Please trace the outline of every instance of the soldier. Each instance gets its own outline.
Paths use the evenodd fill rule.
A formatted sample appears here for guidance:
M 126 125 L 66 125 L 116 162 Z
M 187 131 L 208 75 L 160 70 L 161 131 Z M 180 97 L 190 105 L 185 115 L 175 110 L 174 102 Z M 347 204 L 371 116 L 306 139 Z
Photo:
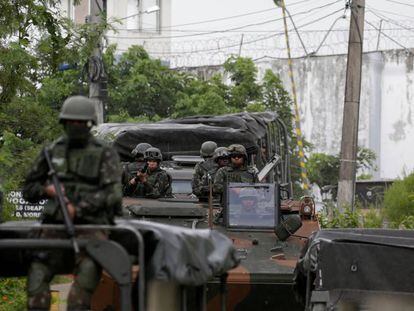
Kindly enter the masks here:
M 231 162 L 229 166 L 223 167 L 218 170 L 215 176 L 213 188 L 215 194 L 220 194 L 222 197 L 222 204 L 224 201 L 224 196 L 227 188 L 227 184 L 231 182 L 240 183 L 253 183 L 257 182 L 257 173 L 256 169 L 247 166 L 247 153 L 245 147 L 238 144 L 234 144 L 229 147 Z
M 212 141 L 207 141 L 202 144 L 201 148 L 200 153 L 204 160 L 203 162 L 198 163 L 195 167 L 193 176 L 192 181 L 192 190 L 194 194 L 198 197 L 200 201 L 207 201 L 209 193 L 209 177 L 213 183 L 214 175 L 219 167 L 213 158 L 213 154 L 217 147 L 216 143 Z
M 113 224 L 114 214 L 120 214 L 122 197 L 121 186 L 121 169 L 118 155 L 112 148 L 94 138 L 90 133 L 91 126 L 96 123 L 96 115 L 93 101 L 83 96 L 73 96 L 65 100 L 58 118 L 64 127 L 65 134 L 46 147 L 61 183 L 70 219 L 76 224 Z M 28 274 L 28 310 L 49 310 L 50 300 L 49 284 L 65 258 L 62 251 L 39 251 L 34 254 Z M 25 181 L 23 195 L 27 201 L 35 203 L 43 199 L 48 199 L 42 215 L 42 223 L 63 224 L 63 216 L 56 199 L 56 191 L 48 175 L 49 169 L 43 152 L 36 160 Z M 76 257 L 75 272 L 76 278 L 70 290 L 68 298 L 68 310 L 89 310 L 91 297 L 100 279 L 101 269 L 86 253 L 82 252 Z M 100 230 L 85 231 L 76 237 L 106 239 L 106 233 Z M 43 238 L 66 238 L 66 233 L 44 229 L 39 236 Z
M 122 183 L 123 183 L 124 187 L 129 181 L 132 178 L 136 175 L 138 171 L 141 171 L 144 167 L 146 163 L 144 159 L 144 153 L 148 148 L 152 147 L 150 144 L 146 143 L 140 143 L 136 145 L 136 147 L 132 150 L 131 154 L 134 158 L 134 162 L 125 163 L 123 167 Z
M 217 163 L 218 167 L 217 169 L 221 168 L 222 167 L 228 166 L 229 162 L 230 155 L 229 150 L 227 147 L 219 147 L 215 149 L 213 157 L 213 160 Z M 213 179 L 214 181 L 214 177 L 213 175 Z
M 169 174 L 164 170 L 159 167 L 162 160 L 162 153 L 158 148 L 150 147 L 144 153 L 144 158 L 147 164 L 145 171 L 138 171 L 136 175 L 130 179 L 128 183 L 124 188 L 124 194 L 130 196 L 146 197 L 150 198 L 169 197 L 172 195 L 171 178 Z

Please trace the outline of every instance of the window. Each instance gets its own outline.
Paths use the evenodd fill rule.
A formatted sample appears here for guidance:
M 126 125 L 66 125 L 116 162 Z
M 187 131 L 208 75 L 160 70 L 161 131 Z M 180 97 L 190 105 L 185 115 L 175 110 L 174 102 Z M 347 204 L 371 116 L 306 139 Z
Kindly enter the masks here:
M 130 30 L 136 30 L 144 32 L 160 32 L 160 0 L 128 0 L 127 7 L 127 11 L 126 28 Z
M 142 28 L 144 32 L 158 32 L 160 29 L 160 10 L 156 10 L 158 11 L 149 12 L 147 13 L 142 13 Z M 160 1 L 158 0 L 144 0 L 143 3 L 143 7 L 141 11 L 146 12 L 146 10 L 155 8 L 156 7 L 160 8 Z

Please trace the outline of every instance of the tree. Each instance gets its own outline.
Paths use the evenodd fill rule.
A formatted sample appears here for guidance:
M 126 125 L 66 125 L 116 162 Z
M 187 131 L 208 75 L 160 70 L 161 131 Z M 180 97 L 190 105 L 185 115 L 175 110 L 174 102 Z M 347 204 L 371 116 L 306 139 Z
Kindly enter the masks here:
M 340 155 L 329 155 L 321 153 L 315 153 L 310 156 L 307 162 L 308 166 L 308 173 L 310 182 L 318 184 L 321 187 L 330 185 L 330 186 L 338 184 L 339 173 L 340 163 Z M 363 147 L 359 147 L 357 157 L 357 169 L 361 170 L 370 169 L 376 170 L 375 161 L 376 157 L 375 153 L 371 150 Z
M 108 49 L 105 55 L 106 66 L 108 69 L 108 85 L 110 100 L 110 113 L 117 113 L 122 109 L 128 112 L 129 116 L 146 116 L 150 118 L 157 116 L 166 117 L 171 114 L 177 99 L 178 92 L 183 88 L 180 74 L 169 69 L 161 64 L 160 60 L 151 59 L 146 52 L 141 46 L 132 46 L 123 54 L 118 63 L 113 55 L 114 48 Z
M 217 75 L 206 81 L 187 76 L 184 82 L 184 89 L 178 95 L 178 99 L 174 109 L 173 117 L 182 117 L 190 115 L 201 115 L 209 114 L 218 115 L 227 113 L 231 111 L 227 104 L 226 100 L 227 88 L 221 81 L 221 76 Z
M 225 72 L 229 75 L 233 85 L 230 90 L 230 96 L 228 104 L 238 110 L 244 110 L 248 104 L 256 101 L 261 98 L 261 86 L 257 82 L 257 69 L 251 58 L 231 57 L 224 63 Z

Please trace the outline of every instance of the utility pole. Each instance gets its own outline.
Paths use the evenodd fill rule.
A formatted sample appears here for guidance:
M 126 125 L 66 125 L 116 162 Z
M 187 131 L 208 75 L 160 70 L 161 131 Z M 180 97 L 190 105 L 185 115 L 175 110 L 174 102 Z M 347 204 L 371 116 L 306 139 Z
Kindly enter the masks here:
M 89 60 L 88 68 L 89 88 L 89 96 L 94 102 L 97 115 L 97 120 L 99 124 L 104 122 L 105 107 L 107 98 L 107 81 L 102 58 L 102 34 L 101 34 Z M 107 0 L 96 0 L 94 1 L 90 1 L 90 14 L 88 22 L 94 24 L 99 24 L 105 21 L 106 17 L 106 12 Z
M 338 187 L 338 207 L 341 209 L 346 206 L 350 206 L 353 210 L 354 206 L 356 167 L 358 140 L 359 107 L 361 87 L 361 76 L 363 43 L 364 21 L 365 0 L 352 0 L 350 5 L 351 11 L 348 54 L 346 78 L 345 95 L 343 118 L 340 164 L 340 171 Z
M 300 121 L 300 115 L 298 103 L 297 99 L 296 86 L 293 73 L 293 69 L 288 31 L 287 24 L 286 9 L 284 0 L 274 0 L 276 5 L 282 8 L 283 17 L 286 43 L 288 56 L 289 75 L 291 82 L 293 101 L 294 105 L 295 117 L 295 124 L 297 141 L 298 153 L 300 160 L 301 173 L 302 187 L 306 194 L 309 192 L 309 181 L 306 167 L 305 162 L 305 158 L 303 146 L 303 138 L 301 130 Z

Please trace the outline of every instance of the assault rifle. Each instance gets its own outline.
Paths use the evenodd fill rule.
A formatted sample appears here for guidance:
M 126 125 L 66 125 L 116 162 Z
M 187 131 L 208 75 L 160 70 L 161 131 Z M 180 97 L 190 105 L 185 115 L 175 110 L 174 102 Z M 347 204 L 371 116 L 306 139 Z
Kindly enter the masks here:
M 73 224 L 70 218 L 65 199 L 62 191 L 61 184 L 58 178 L 56 171 L 55 171 L 48 152 L 44 147 L 43 152 L 49 169 L 48 174 L 52 180 L 57 196 L 55 197 L 61 209 L 67 234 L 68 234 L 72 242 L 75 253 L 78 254 L 79 252 L 79 247 L 75 239 L 75 229 Z

